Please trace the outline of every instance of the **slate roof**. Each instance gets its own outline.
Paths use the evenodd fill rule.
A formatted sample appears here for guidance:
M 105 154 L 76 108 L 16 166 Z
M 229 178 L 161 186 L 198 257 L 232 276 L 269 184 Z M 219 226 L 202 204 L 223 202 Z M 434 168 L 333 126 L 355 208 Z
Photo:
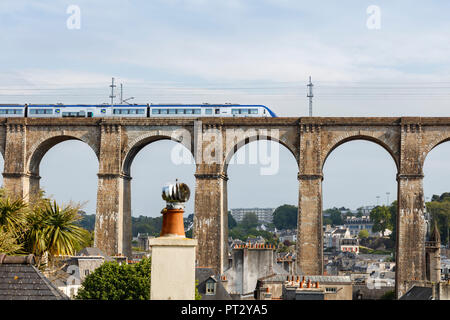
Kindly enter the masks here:
M 282 282 L 286 281 L 289 276 L 289 280 L 294 276 L 295 281 L 299 277 L 301 281 L 305 276 L 305 281 L 311 280 L 311 282 L 317 282 L 324 284 L 337 283 L 348 284 L 352 283 L 350 276 L 336 276 L 314 275 L 293 275 L 285 273 L 286 274 L 276 274 L 270 275 L 266 277 L 260 278 L 259 281 L 266 282 Z
M 195 278 L 198 282 L 197 288 L 200 295 L 202 296 L 202 300 L 231 300 L 231 297 L 223 285 L 221 281 L 217 281 L 221 277 L 214 275 L 214 271 L 212 268 L 202 267 L 195 267 Z M 216 290 L 215 295 L 206 295 L 206 281 L 211 277 L 216 283 Z
M 399 300 L 432 300 L 432 289 L 433 288 L 429 287 L 414 286 L 404 294 Z
M 0 300 L 68 300 L 69 298 L 57 289 L 34 265 L 34 255 L 24 256 L 8 256 L 4 254 L 0 254 Z
M 104 257 L 105 261 L 113 261 L 115 260 L 111 257 L 102 252 L 99 248 L 93 247 L 85 247 L 76 254 L 79 256 L 100 256 Z

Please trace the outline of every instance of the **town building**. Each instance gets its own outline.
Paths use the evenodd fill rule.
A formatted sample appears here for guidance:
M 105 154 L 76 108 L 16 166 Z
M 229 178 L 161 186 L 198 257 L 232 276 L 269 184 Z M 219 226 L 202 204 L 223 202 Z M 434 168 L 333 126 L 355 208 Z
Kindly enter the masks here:
M 254 299 L 254 292 L 258 279 L 274 274 L 280 273 L 284 273 L 283 269 L 275 263 L 275 254 L 274 256 L 275 247 L 271 245 L 253 244 L 247 244 L 245 245 L 238 245 L 232 248 L 229 267 L 223 274 L 227 280 L 227 290 L 234 299 Z
M 370 216 L 365 215 L 361 217 L 347 217 L 344 222 L 344 226 L 349 229 L 351 237 L 352 236 L 358 236 L 359 232 L 363 230 L 367 230 L 369 234 L 369 236 L 378 236 L 378 233 L 374 233 L 372 230 L 374 223 L 371 221 Z
M 270 299 L 296 300 L 352 300 L 352 282 L 349 276 L 330 276 L 326 275 L 310 276 L 297 275 L 279 274 L 273 274 L 258 280 L 255 292 L 256 299 L 263 300 L 268 292 L 270 295 Z
M 205 267 L 196 267 L 195 272 L 195 278 L 197 283 L 197 287 L 198 293 L 202 296 L 201 300 L 231 300 L 231 297 L 227 291 L 227 284 L 228 282 L 226 276 L 215 275 L 213 269 Z
M 33 255 L 23 256 L 9 256 L 4 254 L 0 254 L 0 300 L 69 300 L 68 296 L 58 290 L 56 286 L 50 282 L 40 270 L 35 265 L 35 259 Z
M 237 222 L 242 222 L 242 221 L 247 213 L 255 213 L 258 219 L 258 222 L 265 223 L 272 223 L 273 221 L 273 214 L 275 210 L 275 208 L 234 208 L 236 209 L 231 209 L 231 214 L 236 221 Z

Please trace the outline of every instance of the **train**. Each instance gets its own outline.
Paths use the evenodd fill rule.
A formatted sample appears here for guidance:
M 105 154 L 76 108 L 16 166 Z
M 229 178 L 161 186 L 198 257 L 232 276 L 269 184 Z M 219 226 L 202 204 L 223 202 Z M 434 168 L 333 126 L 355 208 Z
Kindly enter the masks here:
M 113 117 L 147 118 L 168 117 L 277 117 L 273 111 L 264 105 L 217 104 L 149 104 L 141 105 L 137 104 L 117 105 L 82 105 L 46 104 L 0 104 L 0 118 L 11 117 L 44 118 L 63 118 L 67 117 L 78 118 Z

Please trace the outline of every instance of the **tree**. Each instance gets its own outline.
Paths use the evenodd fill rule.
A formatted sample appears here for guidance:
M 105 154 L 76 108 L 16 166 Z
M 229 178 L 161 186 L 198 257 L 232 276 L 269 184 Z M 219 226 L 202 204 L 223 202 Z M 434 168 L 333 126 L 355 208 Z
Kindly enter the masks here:
M 237 223 L 233 216 L 232 216 L 230 212 L 228 212 L 228 229 L 230 230 L 237 226 Z
M 22 249 L 23 245 L 18 243 L 17 239 L 11 231 L 5 231 L 3 226 L 0 226 L 0 253 L 3 253 L 8 255 L 11 254 L 16 254 Z
M 273 214 L 273 222 L 276 228 L 279 229 L 293 229 L 297 228 L 297 221 L 298 209 L 296 206 L 290 205 L 286 205 L 286 204 L 276 208 L 276 209 Z
M 324 214 L 328 214 L 331 221 L 331 224 L 334 226 L 343 224 L 342 213 L 341 215 L 341 210 L 335 207 L 333 208 L 324 210 Z
M 392 219 L 391 214 L 389 207 L 383 206 L 377 206 L 371 211 L 370 216 L 370 217 L 374 224 L 372 228 L 373 233 L 374 232 L 381 232 L 383 237 L 384 237 L 384 233 L 386 229 L 388 229 L 392 230 L 393 227 L 391 219 Z
M 241 223 L 242 228 L 245 230 L 249 230 L 257 227 L 258 225 L 258 219 L 257 215 L 253 212 L 248 212 L 250 213 L 246 213 Z
M 151 258 L 145 258 L 136 264 L 124 264 L 120 265 L 116 262 L 105 262 L 92 273 L 85 278 L 82 285 L 75 299 L 115 300 L 150 300 L 150 294 L 151 264 Z
M 449 238 L 450 218 L 450 193 L 444 193 L 440 196 L 436 196 L 438 195 L 433 196 L 434 201 L 426 203 L 428 213 L 430 213 L 432 220 L 437 222 L 438 227 L 441 237 L 441 242 L 446 244 Z
M 369 237 L 369 233 L 368 230 L 364 229 L 360 231 L 358 235 L 359 238 L 362 239 L 367 239 Z
M 22 199 L 18 198 L 13 200 L 2 191 L 0 198 L 0 226 L 3 226 L 5 232 L 10 233 L 16 238 L 19 238 L 23 235 L 26 223 L 26 216 L 28 212 L 28 208 L 26 203 Z
M 80 208 L 68 205 L 62 208 L 54 200 L 53 202 L 49 202 L 36 213 L 42 215 L 44 226 L 43 232 L 46 239 L 46 249 L 51 256 L 60 255 L 72 255 L 85 244 L 90 240 L 90 234 L 84 229 L 77 225 L 77 223 L 81 218 L 78 212 Z

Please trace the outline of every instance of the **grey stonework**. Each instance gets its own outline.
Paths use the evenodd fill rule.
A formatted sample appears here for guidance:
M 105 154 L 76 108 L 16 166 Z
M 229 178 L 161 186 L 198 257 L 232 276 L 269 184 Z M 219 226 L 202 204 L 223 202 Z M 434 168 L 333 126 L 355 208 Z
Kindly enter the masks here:
M 173 119 L 167 118 L 149 119 L 96 119 L 92 118 L 66 119 L 8 118 L 0 120 L 0 150 L 5 160 L 3 176 L 5 188 L 12 194 L 32 201 L 39 189 L 39 164 L 46 152 L 59 142 L 72 139 L 83 141 L 91 147 L 97 156 L 99 163 L 96 222 L 95 229 L 95 245 L 109 255 L 122 254 L 131 256 L 131 186 L 130 168 L 135 155 L 146 145 L 159 140 L 168 139 L 182 143 L 191 152 L 196 162 L 194 237 L 198 239 L 197 264 L 203 267 L 211 267 L 219 274 L 223 272 L 227 259 L 227 164 L 238 148 L 252 141 L 264 139 L 278 142 L 291 151 L 299 166 L 299 202 L 296 273 L 308 275 L 319 275 L 323 273 L 322 254 L 322 168 L 327 158 L 335 148 L 344 143 L 354 140 L 365 140 L 374 142 L 381 146 L 390 154 L 398 169 L 398 202 L 396 292 L 398 298 L 408 290 L 412 281 L 425 279 L 425 236 L 424 219 L 423 166 L 426 156 L 434 147 L 450 139 L 450 118 L 397 117 L 393 118 L 330 118 L 311 117 L 307 118 L 200 118 Z

